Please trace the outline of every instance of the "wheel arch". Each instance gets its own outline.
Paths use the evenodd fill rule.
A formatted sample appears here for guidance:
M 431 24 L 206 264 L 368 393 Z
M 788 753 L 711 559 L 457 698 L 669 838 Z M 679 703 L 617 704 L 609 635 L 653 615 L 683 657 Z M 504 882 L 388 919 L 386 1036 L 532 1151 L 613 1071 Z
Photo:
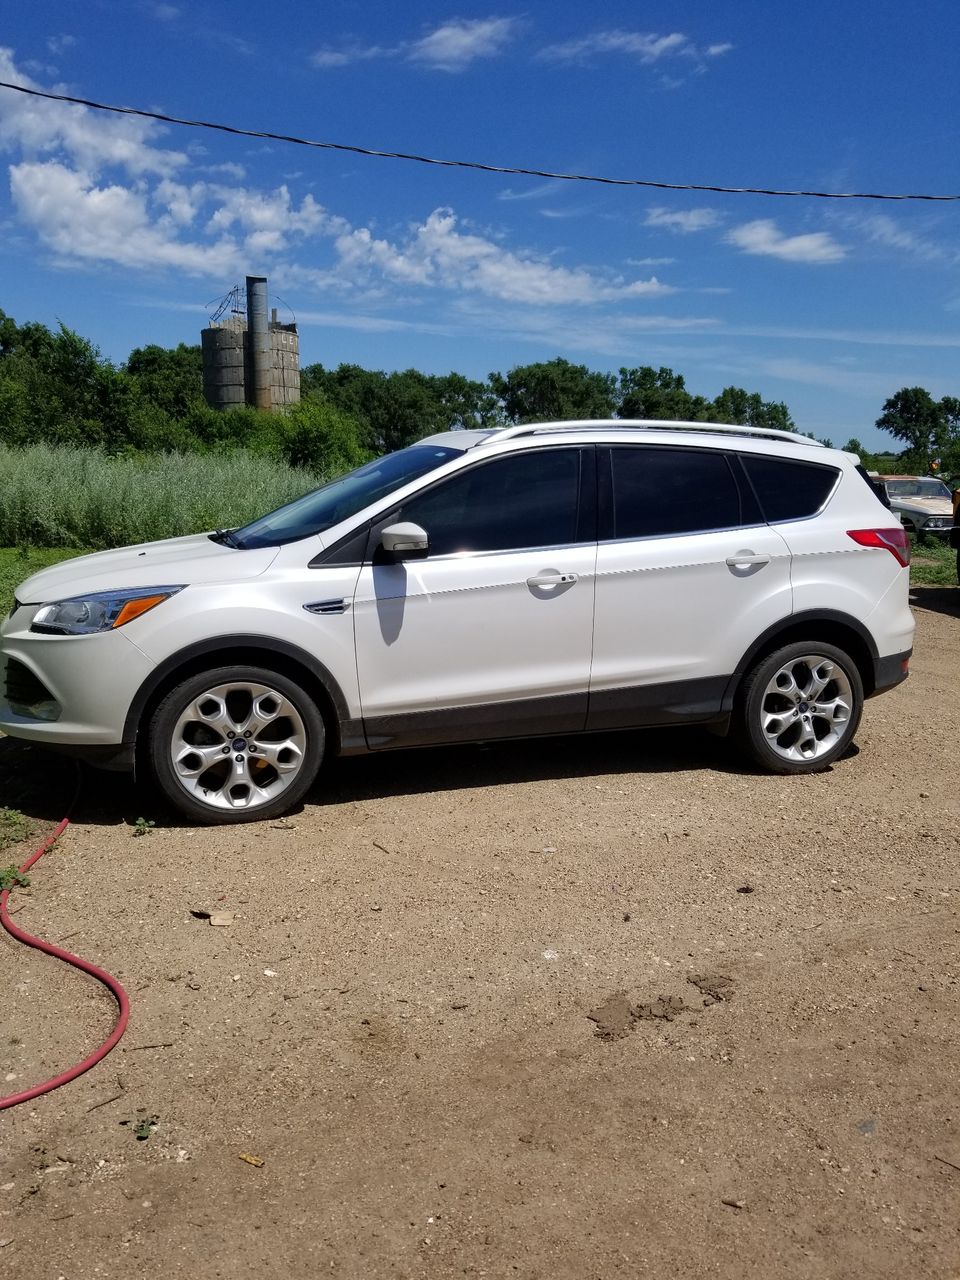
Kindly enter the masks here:
M 767 629 L 743 655 L 729 682 L 723 698 L 723 711 L 728 713 L 732 712 L 738 691 L 746 674 L 760 661 L 776 650 L 794 642 L 815 640 L 832 645 L 848 653 L 856 664 L 862 683 L 865 697 L 870 697 L 876 689 L 878 654 L 875 642 L 866 627 L 856 619 L 839 611 L 815 610 L 789 616 Z
M 356 748 L 357 724 L 351 720 L 346 700 L 339 685 L 327 668 L 315 658 L 298 647 L 270 637 L 243 635 L 230 635 L 196 643 L 172 655 L 159 665 L 140 687 L 132 701 L 125 720 L 123 742 L 135 745 L 157 706 L 175 686 L 191 676 L 226 665 L 247 665 L 264 667 L 286 676 L 307 691 L 318 707 L 335 754 L 351 747 Z

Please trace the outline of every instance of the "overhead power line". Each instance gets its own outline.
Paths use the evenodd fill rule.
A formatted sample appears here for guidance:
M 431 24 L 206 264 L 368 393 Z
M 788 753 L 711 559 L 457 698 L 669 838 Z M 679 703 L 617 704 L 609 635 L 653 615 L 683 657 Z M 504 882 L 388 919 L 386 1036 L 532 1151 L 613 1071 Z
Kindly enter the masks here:
M 385 150 L 327 141 L 314 140 L 267 131 L 253 130 L 216 122 L 187 119 L 147 110 L 102 103 L 69 95 L 57 94 L 7 82 L 0 81 L 0 87 L 39 98 L 88 107 L 95 110 L 149 119 L 168 124 L 218 131 L 243 137 L 288 143 L 295 145 L 372 157 L 410 161 L 428 165 L 471 170 L 514 176 L 529 176 L 563 181 L 594 183 L 615 186 L 651 188 L 661 190 L 847 200 L 960 202 L 960 194 L 933 194 L 817 191 L 804 189 L 792 190 L 757 187 L 741 187 L 696 183 L 673 183 L 646 179 L 613 177 L 553 171 L 539 168 L 499 165 L 471 161 L 430 157 L 419 154 Z

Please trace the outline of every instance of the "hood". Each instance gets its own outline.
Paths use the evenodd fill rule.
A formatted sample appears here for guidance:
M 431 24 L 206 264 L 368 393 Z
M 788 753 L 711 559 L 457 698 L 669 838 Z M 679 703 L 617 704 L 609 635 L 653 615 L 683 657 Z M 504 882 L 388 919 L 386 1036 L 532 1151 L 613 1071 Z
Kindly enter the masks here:
M 892 506 L 898 509 L 904 509 L 918 512 L 929 515 L 952 515 L 953 510 L 951 501 L 946 498 L 926 498 L 910 496 L 899 496 L 893 495 L 890 499 Z
M 243 551 L 214 543 L 205 533 L 149 543 L 77 557 L 42 570 L 25 580 L 15 591 L 20 604 L 38 604 L 95 592 L 126 588 L 200 584 L 249 579 L 261 575 L 278 555 L 277 547 Z

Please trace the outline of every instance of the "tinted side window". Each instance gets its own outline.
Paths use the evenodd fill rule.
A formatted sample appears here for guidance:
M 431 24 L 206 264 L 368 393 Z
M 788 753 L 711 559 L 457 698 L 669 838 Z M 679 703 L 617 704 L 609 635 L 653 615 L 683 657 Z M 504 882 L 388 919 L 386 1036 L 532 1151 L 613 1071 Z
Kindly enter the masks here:
M 721 453 L 700 449 L 681 450 L 646 447 L 616 447 L 611 449 L 612 477 L 612 530 L 608 521 L 606 536 L 618 539 L 673 535 L 739 527 L 742 522 L 739 490 L 726 457 Z
M 538 450 L 503 458 L 467 469 L 404 505 L 398 518 L 421 525 L 429 535 L 431 556 L 464 551 L 493 551 L 569 544 L 577 541 L 578 496 L 580 475 L 580 450 L 574 448 L 558 450 Z
M 773 523 L 813 516 L 823 505 L 836 482 L 838 471 L 833 467 L 745 454 L 740 454 L 741 460 L 757 495 L 766 520 Z

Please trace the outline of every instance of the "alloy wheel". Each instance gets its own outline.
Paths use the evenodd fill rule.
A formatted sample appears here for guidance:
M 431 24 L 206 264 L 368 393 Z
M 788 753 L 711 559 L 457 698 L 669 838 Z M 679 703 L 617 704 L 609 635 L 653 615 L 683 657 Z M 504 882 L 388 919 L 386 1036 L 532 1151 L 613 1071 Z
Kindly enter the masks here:
M 233 811 L 257 809 L 275 800 L 296 781 L 304 767 L 308 739 L 302 716 L 289 698 L 267 684 L 239 681 L 213 686 L 191 699 L 178 717 L 168 746 L 174 775 L 190 797 L 208 807 Z
M 767 684 L 760 702 L 760 727 L 765 742 L 772 751 L 785 761 L 813 761 L 825 756 L 835 748 L 848 728 L 854 710 L 854 693 L 849 677 L 838 661 L 821 654 L 811 653 L 791 658 L 777 670 Z

